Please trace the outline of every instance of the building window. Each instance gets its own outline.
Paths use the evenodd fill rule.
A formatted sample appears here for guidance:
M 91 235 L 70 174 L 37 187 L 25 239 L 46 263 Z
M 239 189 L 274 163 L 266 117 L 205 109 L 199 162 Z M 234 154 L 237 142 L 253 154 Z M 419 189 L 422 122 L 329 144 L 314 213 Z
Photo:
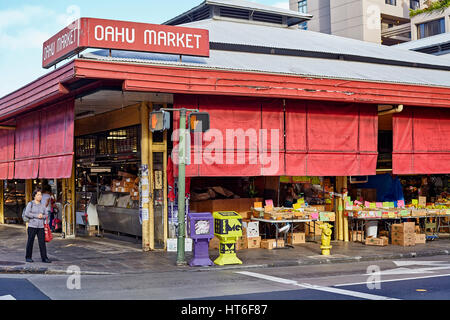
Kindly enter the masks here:
M 415 10 L 420 8 L 420 0 L 410 0 L 410 9 Z
M 298 3 L 298 11 L 301 13 L 307 13 L 307 0 L 300 0 Z
M 420 24 L 417 25 L 417 27 L 418 39 L 419 39 L 435 35 L 440 34 L 445 32 L 445 22 L 444 18 L 440 18 L 442 19 L 439 19 Z
M 396 6 L 396 0 L 385 0 L 385 3 L 391 5 Z

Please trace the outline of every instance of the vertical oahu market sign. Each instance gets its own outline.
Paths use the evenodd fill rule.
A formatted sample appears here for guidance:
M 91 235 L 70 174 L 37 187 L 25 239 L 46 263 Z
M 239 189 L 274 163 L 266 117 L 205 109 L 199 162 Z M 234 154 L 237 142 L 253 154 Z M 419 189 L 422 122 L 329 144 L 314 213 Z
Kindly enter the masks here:
M 209 31 L 204 29 L 191 28 L 121 21 L 90 18 L 81 18 L 76 21 L 45 42 L 43 45 L 43 57 L 42 64 L 43 68 L 48 68 L 60 61 L 75 55 L 87 48 L 114 49 L 131 51 L 152 52 L 209 57 Z

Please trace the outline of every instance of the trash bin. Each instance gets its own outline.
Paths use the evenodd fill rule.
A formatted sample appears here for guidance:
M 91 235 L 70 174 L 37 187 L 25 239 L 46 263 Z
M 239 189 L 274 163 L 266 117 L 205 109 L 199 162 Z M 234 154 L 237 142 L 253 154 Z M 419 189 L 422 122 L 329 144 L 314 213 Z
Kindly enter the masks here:
M 242 261 L 237 258 L 236 253 L 236 242 L 238 238 L 242 236 L 242 218 L 237 212 L 231 211 L 222 211 L 213 213 L 214 221 L 214 235 L 218 238 L 220 242 L 219 247 L 219 257 L 213 262 L 218 265 L 233 264 L 242 264 Z
M 366 225 L 366 237 L 377 237 L 378 225 L 378 221 L 368 221 Z
M 213 230 L 213 218 L 210 212 L 198 213 L 192 212 L 188 212 L 188 232 L 189 236 L 193 239 L 193 259 L 189 263 L 190 266 L 209 266 L 213 264 L 209 257 L 209 241 L 214 237 Z

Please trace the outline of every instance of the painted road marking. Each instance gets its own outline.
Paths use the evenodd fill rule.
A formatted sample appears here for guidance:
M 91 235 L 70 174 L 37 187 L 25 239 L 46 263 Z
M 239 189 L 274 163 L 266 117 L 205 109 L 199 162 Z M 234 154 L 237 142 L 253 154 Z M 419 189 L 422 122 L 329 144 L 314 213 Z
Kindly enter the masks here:
M 301 284 L 294 280 L 285 279 L 277 277 L 251 272 L 244 271 L 236 272 L 236 273 L 253 277 L 261 279 L 280 283 L 285 284 L 293 285 L 304 288 L 309 289 L 323 291 L 338 294 L 350 296 L 371 300 L 400 300 L 398 299 L 376 295 L 347 290 L 336 288 L 313 285 L 305 283 L 301 283 Z
M 17 300 L 11 295 L 6 295 L 4 296 L 0 296 L 0 300 Z
M 379 280 L 380 283 L 385 282 L 406 281 L 404 280 L 414 280 L 430 278 L 441 277 L 450 276 L 450 274 L 441 274 L 439 275 L 434 275 L 419 277 L 414 277 L 398 279 Z M 346 283 L 342 284 L 334 285 L 334 287 L 346 286 L 359 285 L 363 284 L 367 284 L 367 281 L 363 281 L 365 282 L 350 283 Z

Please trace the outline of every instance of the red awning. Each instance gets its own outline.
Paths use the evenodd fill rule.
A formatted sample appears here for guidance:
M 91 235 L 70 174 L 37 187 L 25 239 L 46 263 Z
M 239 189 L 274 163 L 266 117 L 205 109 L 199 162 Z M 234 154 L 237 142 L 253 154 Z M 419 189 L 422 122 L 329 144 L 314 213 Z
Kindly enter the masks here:
M 16 121 L 15 142 L 15 170 L 14 179 L 34 179 L 38 177 L 39 157 L 40 127 L 40 111 L 35 112 L 23 116 L 17 117 Z
M 14 146 L 15 134 L 14 130 L 0 130 L 0 180 L 14 179 Z
M 40 151 L 39 178 L 49 179 L 60 178 L 70 178 L 72 174 L 73 148 L 74 140 L 74 101 L 70 100 L 43 109 L 41 115 L 41 128 Z
M 202 163 L 195 163 L 195 150 L 191 147 L 191 164 L 186 167 L 186 176 L 278 176 L 282 175 L 299 176 L 327 176 L 372 175 L 376 174 L 377 148 L 377 107 L 373 105 L 335 103 L 307 102 L 299 100 L 289 100 L 284 107 L 282 99 L 262 99 L 238 97 L 210 96 L 198 96 L 175 95 L 174 107 L 197 108 L 210 114 L 210 131 L 203 135 Z M 174 119 L 175 129 L 178 125 L 178 116 L 175 112 Z
M 74 132 L 74 101 L 72 100 L 47 107 L 41 110 L 17 118 L 17 122 L 15 136 L 15 179 L 29 179 L 42 178 L 46 179 L 61 178 L 67 178 L 71 177 L 72 171 Z
M 297 100 L 287 100 L 286 105 L 286 176 L 341 176 L 376 175 L 377 147 L 377 109 L 375 105 L 350 104 L 318 102 L 308 102 Z
M 194 145 L 194 137 L 191 138 L 191 164 L 186 166 L 186 176 L 190 177 L 201 176 L 253 176 L 270 175 L 275 176 L 284 174 L 284 122 L 282 101 L 273 99 L 260 99 L 239 97 L 205 96 L 198 97 L 186 95 L 176 95 L 174 101 L 174 108 L 197 108 L 201 111 L 210 113 L 210 130 L 203 135 L 201 158 L 199 162 Z M 174 128 L 177 129 L 179 125 L 179 114 L 174 112 Z M 174 153 L 174 160 L 178 158 Z M 175 174 L 179 172 L 176 167 Z M 176 141 L 174 147 L 178 146 Z
M 442 108 L 430 108 L 408 107 L 402 112 L 393 115 L 393 174 L 446 174 L 450 173 L 450 146 L 449 142 L 450 132 L 450 110 Z

